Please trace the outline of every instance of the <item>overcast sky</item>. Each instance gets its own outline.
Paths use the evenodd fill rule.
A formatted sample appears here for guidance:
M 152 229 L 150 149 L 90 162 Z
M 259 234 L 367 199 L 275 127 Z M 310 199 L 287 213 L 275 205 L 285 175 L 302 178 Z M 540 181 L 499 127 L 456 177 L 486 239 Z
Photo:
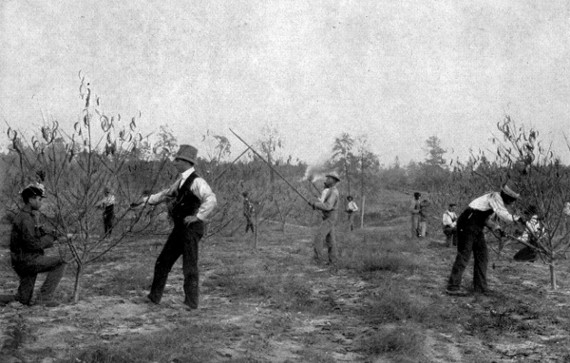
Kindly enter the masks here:
M 284 138 L 285 153 L 311 163 L 330 150 L 334 138 L 345 132 L 355 136 L 365 134 L 383 164 L 391 164 L 397 155 L 403 163 L 425 159 L 425 140 L 434 134 L 440 138 L 450 157 L 466 158 L 470 149 L 491 147 L 489 140 L 497 122 L 508 113 L 520 124 L 538 128 L 545 140 L 554 142 L 555 150 L 567 160 L 563 134 L 570 130 L 570 14 L 568 1 L 485 1 L 429 0 L 281 1 L 250 0 L 238 1 L 153 1 L 3 0 L 0 5 L 0 101 L 1 131 L 6 135 L 7 124 L 23 130 L 42 125 L 42 115 L 59 120 L 63 127 L 71 127 L 81 110 L 78 71 L 86 75 L 107 113 L 131 116 L 142 113 L 138 126 L 147 134 L 168 123 L 180 143 L 197 144 L 207 129 L 230 137 L 229 127 L 252 143 L 266 124 L 277 129 Z M 244 148 L 236 138 L 230 138 L 237 154 Z M 6 144 L 6 137 L 0 135 L 0 144 Z

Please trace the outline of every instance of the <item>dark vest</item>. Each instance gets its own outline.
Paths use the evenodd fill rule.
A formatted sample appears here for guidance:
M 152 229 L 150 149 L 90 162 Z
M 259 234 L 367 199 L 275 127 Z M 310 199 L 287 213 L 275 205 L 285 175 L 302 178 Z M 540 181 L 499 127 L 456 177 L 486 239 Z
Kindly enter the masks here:
M 201 203 L 200 199 L 189 189 L 195 179 L 200 177 L 194 172 L 187 178 L 183 185 L 179 188 L 173 204 L 172 211 L 172 216 L 175 223 L 182 222 L 184 218 L 188 216 L 195 215 L 200 207 Z

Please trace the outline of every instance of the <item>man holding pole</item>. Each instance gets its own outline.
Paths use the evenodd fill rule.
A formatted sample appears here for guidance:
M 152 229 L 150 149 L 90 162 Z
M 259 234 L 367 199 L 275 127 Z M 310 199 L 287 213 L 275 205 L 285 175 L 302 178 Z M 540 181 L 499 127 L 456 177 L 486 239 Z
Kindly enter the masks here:
M 324 183 L 325 187 L 320 199 L 313 201 L 309 201 L 309 205 L 322 212 L 322 221 L 315 236 L 313 245 L 314 247 L 315 259 L 317 263 L 324 262 L 322 251 L 324 240 L 328 249 L 328 260 L 327 264 L 331 264 L 336 262 L 337 254 L 335 234 L 335 224 L 337 219 L 339 199 L 339 192 L 335 185 L 341 180 L 338 174 L 334 171 L 326 175 L 326 179 Z
M 199 287 L 198 254 L 198 244 L 204 233 L 206 220 L 217 204 L 217 199 L 207 182 L 196 173 L 194 167 L 197 157 L 197 149 L 189 145 L 181 145 L 174 159 L 174 165 L 180 175 L 172 186 L 158 193 L 140 198 L 137 202 L 131 204 L 132 208 L 144 204 L 154 205 L 174 199 L 171 215 L 174 221 L 174 227 L 165 244 L 156 262 L 151 290 L 147 297 L 153 304 L 159 304 L 161 300 L 169 272 L 178 258 L 182 255 L 184 283 L 183 287 L 185 295 L 184 304 L 190 309 L 198 309 Z

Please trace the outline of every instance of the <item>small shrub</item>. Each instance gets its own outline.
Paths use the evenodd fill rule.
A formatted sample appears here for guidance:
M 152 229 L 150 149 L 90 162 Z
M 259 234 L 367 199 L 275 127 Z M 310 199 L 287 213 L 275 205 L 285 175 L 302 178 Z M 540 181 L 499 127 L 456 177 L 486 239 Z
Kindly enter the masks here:
M 379 255 L 369 256 L 363 259 L 362 264 L 358 269 L 361 272 L 388 271 L 397 273 L 405 271 L 414 272 L 418 267 L 418 263 L 414 260 L 407 256 L 389 254 L 387 255 Z
M 382 324 L 407 320 L 411 320 L 419 323 L 426 321 L 429 317 L 429 307 L 418 302 L 412 297 L 400 289 L 389 285 L 377 299 L 362 312 L 364 316 L 369 324 Z

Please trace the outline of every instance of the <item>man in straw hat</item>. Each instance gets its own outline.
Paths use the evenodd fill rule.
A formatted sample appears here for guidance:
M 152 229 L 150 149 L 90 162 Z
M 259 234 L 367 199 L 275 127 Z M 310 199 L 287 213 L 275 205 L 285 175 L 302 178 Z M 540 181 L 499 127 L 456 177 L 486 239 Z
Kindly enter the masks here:
M 197 156 L 197 149 L 190 145 L 181 145 L 178 152 L 174 158 L 174 166 L 180 174 L 174 184 L 158 193 L 142 197 L 130 206 L 137 206 L 145 204 L 154 205 L 174 199 L 171 214 L 174 222 L 174 226 L 156 262 L 151 290 L 147 297 L 152 303 L 159 304 L 161 300 L 169 272 L 178 258 L 182 255 L 183 263 L 184 288 L 185 296 L 184 304 L 190 309 L 197 309 L 199 297 L 198 244 L 204 233 L 205 223 L 217 204 L 217 200 L 208 183 L 196 173 L 194 167 Z
M 326 179 L 324 183 L 325 187 L 320 198 L 309 203 L 313 208 L 322 211 L 322 222 L 317 231 L 313 244 L 315 253 L 314 257 L 317 263 L 324 262 L 322 250 L 324 240 L 328 249 L 328 263 L 332 263 L 336 262 L 336 253 L 335 224 L 337 219 L 339 199 L 339 192 L 335 185 L 341 180 L 338 173 L 335 171 L 326 174 Z
M 512 205 L 520 196 L 510 185 L 504 184 L 500 192 L 491 192 L 477 198 L 470 203 L 465 211 L 461 213 L 457 221 L 457 231 L 458 235 L 457 248 L 457 253 L 447 285 L 447 293 L 451 295 L 464 295 L 460 288 L 462 275 L 473 252 L 474 258 L 473 287 L 476 293 L 490 294 L 487 284 L 488 251 L 483 230 L 486 225 L 504 238 L 505 234 L 499 225 L 493 222 L 495 216 L 502 221 L 509 223 L 518 222 L 524 224 L 524 220 L 519 216 L 511 214 L 506 207 Z
M 35 301 L 38 304 L 50 307 L 59 305 L 53 299 L 53 295 L 64 273 L 65 267 L 65 261 L 59 256 L 45 256 L 45 249 L 53 246 L 58 237 L 58 233 L 43 226 L 42 221 L 43 217 L 40 212 L 45 191 L 36 184 L 30 184 L 20 193 L 24 203 L 23 209 L 12 219 L 12 228 L 10 240 L 10 248 L 12 265 L 20 280 L 20 284 L 15 299 L 25 305 L 31 305 L 36 278 L 39 273 L 48 273 Z

